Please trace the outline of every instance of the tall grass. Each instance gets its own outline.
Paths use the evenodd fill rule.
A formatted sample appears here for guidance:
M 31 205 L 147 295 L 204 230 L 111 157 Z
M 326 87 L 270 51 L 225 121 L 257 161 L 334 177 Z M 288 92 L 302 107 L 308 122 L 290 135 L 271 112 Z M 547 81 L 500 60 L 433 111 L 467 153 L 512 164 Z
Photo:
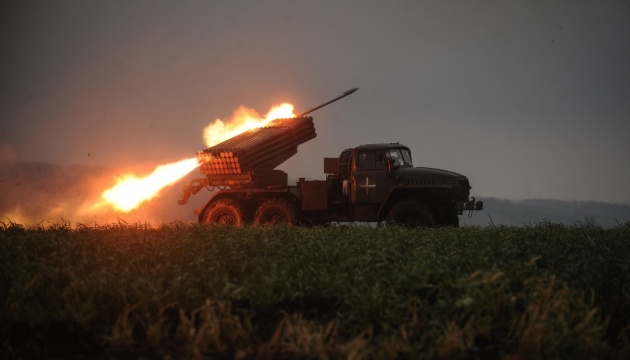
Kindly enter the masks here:
M 428 229 L 316 227 L 312 228 L 266 227 L 227 228 L 175 223 L 152 227 L 145 224 L 71 228 L 65 224 L 44 228 L 5 224 L 0 231 L 0 283 L 0 313 L 2 353 L 7 356 L 28 357 L 51 356 L 173 357 L 177 358 L 330 357 L 499 358 L 503 357 L 546 358 L 624 358 L 630 355 L 630 226 L 607 230 L 592 226 L 564 226 L 547 223 L 526 227 L 475 227 Z

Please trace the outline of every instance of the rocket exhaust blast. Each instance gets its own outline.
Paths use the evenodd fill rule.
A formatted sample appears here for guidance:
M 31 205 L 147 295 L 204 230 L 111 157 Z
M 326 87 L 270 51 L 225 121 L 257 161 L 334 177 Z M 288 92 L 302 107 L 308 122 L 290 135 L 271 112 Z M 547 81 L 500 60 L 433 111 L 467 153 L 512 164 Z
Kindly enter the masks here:
M 329 104 L 347 96 L 353 93 L 359 89 L 360 88 L 354 88 L 345 92 L 339 96 L 333 99 L 313 108 L 296 116 L 297 117 L 302 117 Z

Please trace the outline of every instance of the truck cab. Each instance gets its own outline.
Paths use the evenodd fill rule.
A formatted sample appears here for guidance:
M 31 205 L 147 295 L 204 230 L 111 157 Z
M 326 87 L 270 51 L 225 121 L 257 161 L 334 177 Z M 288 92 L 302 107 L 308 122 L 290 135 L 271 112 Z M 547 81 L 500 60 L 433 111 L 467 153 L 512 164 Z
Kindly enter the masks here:
M 484 203 L 469 200 L 470 185 L 466 176 L 451 171 L 422 167 L 414 167 L 410 148 L 399 143 L 381 143 L 379 144 L 368 144 L 345 150 L 340 154 L 337 174 L 328 175 L 328 179 L 334 181 L 336 177 L 341 183 L 342 193 L 347 207 L 348 217 L 350 221 L 385 222 L 402 223 L 409 226 L 419 225 L 424 226 L 456 226 L 460 223 L 458 216 L 465 210 L 481 210 Z

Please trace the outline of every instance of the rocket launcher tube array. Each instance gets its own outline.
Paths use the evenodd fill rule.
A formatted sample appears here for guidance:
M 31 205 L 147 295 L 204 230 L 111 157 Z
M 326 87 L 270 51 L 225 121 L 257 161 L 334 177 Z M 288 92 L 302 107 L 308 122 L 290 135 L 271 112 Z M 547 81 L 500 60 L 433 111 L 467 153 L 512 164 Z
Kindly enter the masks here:
M 248 172 L 263 172 L 272 170 L 297 153 L 297 146 L 316 137 L 316 134 L 312 117 L 299 117 L 286 119 L 278 119 L 271 122 L 266 126 L 248 131 L 207 149 L 196 153 L 201 164 L 200 169 L 201 173 L 208 176 L 223 175 L 239 175 Z
M 190 185 L 184 187 L 184 191 L 179 203 L 184 205 L 192 193 L 197 193 L 203 186 L 237 186 L 243 184 L 251 183 L 255 173 L 262 173 L 270 171 L 284 162 L 297 153 L 297 146 L 316 137 L 315 129 L 312 117 L 304 116 L 310 113 L 355 92 L 359 88 L 354 88 L 331 100 L 300 114 L 296 118 L 278 119 L 270 122 L 267 126 L 245 132 L 196 154 L 200 164 L 200 172 L 206 175 L 207 179 L 194 179 Z

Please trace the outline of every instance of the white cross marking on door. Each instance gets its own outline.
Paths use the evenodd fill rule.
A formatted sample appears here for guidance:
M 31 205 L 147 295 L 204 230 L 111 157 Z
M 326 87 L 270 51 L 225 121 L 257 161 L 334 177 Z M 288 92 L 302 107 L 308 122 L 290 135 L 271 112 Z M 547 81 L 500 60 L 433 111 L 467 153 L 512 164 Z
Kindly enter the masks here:
M 376 186 L 375 184 L 371 184 L 369 183 L 369 179 L 367 176 L 365 179 L 365 185 L 358 185 L 361 187 L 366 189 L 366 195 L 369 195 L 369 188 L 376 188 Z

